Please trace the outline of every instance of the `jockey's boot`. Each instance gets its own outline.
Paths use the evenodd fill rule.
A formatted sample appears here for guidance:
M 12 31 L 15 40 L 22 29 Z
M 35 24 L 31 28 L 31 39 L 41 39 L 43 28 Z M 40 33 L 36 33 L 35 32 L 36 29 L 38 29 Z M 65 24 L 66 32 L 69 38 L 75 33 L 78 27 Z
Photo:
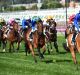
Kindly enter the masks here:
M 33 32 L 31 32 L 30 37 L 30 39 L 33 39 L 32 34 L 33 36 Z
M 75 43 L 76 32 L 74 32 L 72 39 L 72 44 L 76 44 Z

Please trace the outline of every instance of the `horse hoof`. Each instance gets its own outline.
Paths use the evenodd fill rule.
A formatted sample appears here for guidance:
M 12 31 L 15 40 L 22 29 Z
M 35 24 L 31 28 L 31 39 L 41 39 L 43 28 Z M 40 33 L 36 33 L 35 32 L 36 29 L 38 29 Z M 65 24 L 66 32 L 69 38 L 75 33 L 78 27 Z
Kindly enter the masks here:
M 32 52 L 29 50 L 28 53 L 29 54 Z
M 57 53 L 59 53 L 59 50 L 56 50 Z
M 27 52 L 26 55 L 27 57 Z
M 41 56 L 40 59 L 44 59 L 44 56 Z
M 50 54 L 50 51 L 48 51 L 48 54 Z
M 37 63 L 37 60 L 35 60 L 35 63 Z
M 50 52 L 47 53 L 50 55 Z

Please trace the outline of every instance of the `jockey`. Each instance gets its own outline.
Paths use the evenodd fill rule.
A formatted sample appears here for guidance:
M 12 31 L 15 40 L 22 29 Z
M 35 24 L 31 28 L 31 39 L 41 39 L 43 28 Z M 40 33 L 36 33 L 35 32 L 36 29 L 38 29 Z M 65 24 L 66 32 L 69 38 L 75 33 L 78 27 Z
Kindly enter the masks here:
M 32 27 L 31 25 L 32 29 L 32 33 L 33 32 L 37 30 L 37 26 L 36 23 L 38 22 L 39 18 L 37 17 L 35 18 L 33 18 L 31 24 L 32 22 Z
M 72 26 L 73 25 L 74 17 L 75 19 L 75 14 L 74 14 L 69 17 L 69 21 L 68 22 L 69 26 Z
M 22 26 L 23 30 L 24 30 L 29 27 L 30 27 L 31 19 L 23 19 L 22 22 Z
M 35 31 L 37 30 L 36 23 L 37 20 L 36 19 L 32 19 L 31 23 L 31 27 L 32 29 L 30 33 L 30 40 L 32 40 L 32 36 Z
M 45 26 L 44 33 L 45 36 L 46 34 L 48 31 L 48 29 L 49 25 L 46 18 L 41 19 L 43 20 L 43 26 Z
M 80 10 L 79 13 L 76 14 L 74 18 L 74 22 L 73 20 L 74 24 L 73 25 L 75 29 L 75 31 L 73 35 L 72 41 L 74 44 L 75 40 L 75 39 L 77 32 L 80 32 L 79 28 L 80 26 Z
M 8 22 L 8 27 L 11 29 L 13 29 L 13 25 L 15 21 L 14 17 L 13 19 L 12 17 Z
M 7 31 L 14 29 L 15 36 L 16 36 L 18 41 L 19 37 L 19 26 L 17 21 L 13 18 L 11 18 L 8 22 L 8 26 L 7 24 L 8 28 L 7 30 L 9 30 Z M 14 25 L 17 24 L 18 26 L 16 30 L 13 25 Z
M 22 29 L 24 38 L 26 38 L 26 36 L 25 36 L 27 28 L 31 27 L 31 19 L 29 18 L 25 19 L 23 19 L 22 22 Z

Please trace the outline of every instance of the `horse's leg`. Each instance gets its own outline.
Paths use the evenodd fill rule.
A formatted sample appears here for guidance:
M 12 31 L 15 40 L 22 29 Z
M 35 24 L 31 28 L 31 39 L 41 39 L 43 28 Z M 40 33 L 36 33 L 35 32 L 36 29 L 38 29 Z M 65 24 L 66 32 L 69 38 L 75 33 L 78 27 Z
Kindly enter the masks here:
M 28 43 L 25 43 L 25 47 L 26 57 L 27 55 L 28 48 L 26 47 L 28 47 L 27 44 Z
M 46 45 L 48 52 L 48 54 L 50 54 L 49 45 L 49 43 L 46 44 Z
M 19 51 L 20 43 L 19 41 L 17 44 L 17 50 L 16 48 L 17 52 Z
M 14 43 L 12 41 L 11 45 L 13 48 L 13 52 L 15 52 L 14 47 Z
M 52 44 L 50 40 L 50 48 L 52 51 Z
M 57 41 L 55 41 L 54 44 L 54 46 L 56 50 L 56 52 L 59 52 L 58 47 Z
M 42 47 L 43 53 L 43 55 L 46 51 L 45 45 Z
M 31 41 L 28 41 L 28 45 L 33 57 L 34 57 L 35 62 L 37 62 L 36 58 L 35 57 L 34 51 L 31 43 L 29 42 Z
M 38 45 L 38 50 L 39 56 L 42 60 L 44 57 L 40 50 L 40 45 Z
M 1 39 L 0 41 L 0 48 L 1 46 Z
M 3 52 L 5 52 L 6 45 L 6 41 L 3 40 L 2 42 L 3 44 Z
M 48 54 L 50 54 L 49 45 L 50 44 L 47 44 Z
M 77 65 L 76 54 L 74 50 L 74 47 L 72 46 L 70 46 L 70 50 L 72 55 L 72 57 L 75 65 L 76 63 Z
M 9 46 L 9 52 L 11 52 L 11 45 L 12 43 L 10 41 Z

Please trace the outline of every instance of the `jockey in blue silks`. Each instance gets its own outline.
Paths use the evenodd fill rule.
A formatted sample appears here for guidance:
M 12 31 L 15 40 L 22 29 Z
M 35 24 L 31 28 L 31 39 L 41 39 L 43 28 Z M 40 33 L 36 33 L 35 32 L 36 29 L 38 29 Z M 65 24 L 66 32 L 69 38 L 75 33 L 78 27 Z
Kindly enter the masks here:
M 32 27 L 31 25 L 32 29 L 32 33 L 33 32 L 36 30 L 37 30 L 35 26 L 36 26 L 36 20 L 32 20 L 31 24 L 32 22 Z
M 32 17 L 31 23 L 31 27 L 32 29 L 30 33 L 30 38 L 31 36 L 30 41 L 33 37 L 32 38 L 33 33 L 37 30 L 37 24 L 36 23 L 38 22 L 39 18 L 37 17 L 33 18 Z
M 28 24 L 26 19 L 23 19 L 22 22 L 22 28 L 25 29 L 28 27 Z
M 36 31 L 37 30 L 37 26 L 36 23 L 38 22 L 39 18 L 40 17 L 35 17 L 37 18 L 33 18 L 31 24 L 32 22 L 32 32 Z
M 22 30 L 24 38 L 26 38 L 25 33 L 26 35 L 26 29 L 27 31 L 28 27 L 30 27 L 29 22 L 31 22 L 29 18 L 29 20 L 27 19 L 23 19 L 22 22 Z
M 75 43 L 75 39 L 77 32 L 80 32 L 79 27 L 80 29 L 80 10 L 79 13 L 76 14 L 74 18 L 74 19 L 73 23 L 74 22 L 73 26 L 75 29 L 75 31 L 73 35 L 72 42 Z

